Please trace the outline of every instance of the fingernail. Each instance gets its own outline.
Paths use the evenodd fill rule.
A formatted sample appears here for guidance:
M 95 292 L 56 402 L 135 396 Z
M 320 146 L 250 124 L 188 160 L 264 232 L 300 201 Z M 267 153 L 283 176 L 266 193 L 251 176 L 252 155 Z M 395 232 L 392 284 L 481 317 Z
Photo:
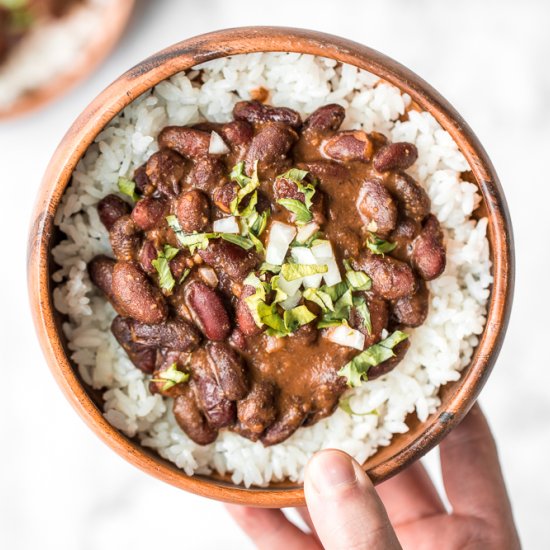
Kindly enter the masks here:
M 308 477 L 316 491 L 320 493 L 326 493 L 346 485 L 351 485 L 357 482 L 356 473 L 351 458 L 342 452 L 331 450 L 320 452 L 312 458 L 308 466 L 307 473 Z

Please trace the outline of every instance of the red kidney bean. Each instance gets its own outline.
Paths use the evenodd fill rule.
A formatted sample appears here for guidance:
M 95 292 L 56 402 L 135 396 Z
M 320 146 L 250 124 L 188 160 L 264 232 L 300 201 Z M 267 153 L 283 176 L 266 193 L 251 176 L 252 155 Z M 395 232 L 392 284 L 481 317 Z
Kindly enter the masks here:
M 404 216 L 409 218 L 417 222 L 421 222 L 430 214 L 431 202 L 429 197 L 426 192 L 412 177 L 405 173 L 401 172 L 392 174 L 386 178 L 386 185 L 391 194 L 397 199 L 398 208 Z
M 163 129 L 159 135 L 158 140 L 160 148 L 167 148 L 175 151 L 186 158 L 195 159 L 208 155 L 209 146 L 211 137 L 211 133 L 198 130 L 193 128 L 176 126 L 168 126 Z
M 254 319 L 246 301 L 247 297 L 254 295 L 256 291 L 254 287 L 250 285 L 244 285 L 240 296 L 236 305 L 236 323 L 245 336 L 252 336 L 260 333 L 262 329 L 258 327 Z
M 209 222 L 209 204 L 208 199 L 204 193 L 197 189 L 193 189 L 181 195 L 178 199 L 176 205 L 176 214 L 182 228 L 185 232 L 201 231 L 205 229 Z
M 247 349 L 247 343 L 245 335 L 237 326 L 233 330 L 230 336 L 229 341 L 230 345 L 234 347 L 237 350 L 244 353 Z
M 414 164 L 418 157 L 418 152 L 416 147 L 414 144 L 405 142 L 395 142 L 387 145 L 378 150 L 373 159 L 373 164 L 376 170 L 380 172 L 385 172 L 389 170 L 401 169 L 403 170 L 408 168 Z
M 417 283 L 417 288 L 414 294 L 400 298 L 392 304 L 392 316 L 399 324 L 412 327 L 418 327 L 424 323 L 428 314 L 429 308 L 429 300 L 430 294 L 424 282 L 420 280 Z
M 181 186 L 181 182 L 186 172 L 185 161 L 179 154 L 171 150 L 161 150 L 150 157 L 146 165 L 146 174 L 150 182 L 159 193 L 169 198 L 173 198 L 180 194 Z
M 409 340 L 407 339 L 398 344 L 394 349 L 395 356 L 373 367 L 370 367 L 367 372 L 367 380 L 373 380 L 382 376 L 388 373 L 392 370 L 402 361 L 410 346 Z
M 283 107 L 275 107 L 263 104 L 257 101 L 241 101 L 236 104 L 233 111 L 234 118 L 238 120 L 244 120 L 252 124 L 257 123 L 266 123 L 273 122 L 282 123 L 296 129 L 302 125 L 302 121 L 299 113 L 291 109 Z
M 173 411 L 175 419 L 182 430 L 196 443 L 200 445 L 206 445 L 212 443 L 217 437 L 218 431 L 209 425 L 204 414 L 201 411 L 196 403 L 193 390 L 187 385 L 184 393 L 175 398 L 173 405 Z
M 304 422 L 308 412 L 307 408 L 299 396 L 287 396 L 280 405 L 278 418 L 271 426 L 267 428 L 261 438 L 261 440 L 264 446 L 269 446 L 277 444 L 289 438 Z
M 232 183 L 225 183 L 214 190 L 213 195 L 213 199 L 214 203 L 222 212 L 227 213 L 231 213 L 231 204 L 233 200 L 237 197 L 237 193 L 239 188 L 238 184 L 230 182 Z
M 336 182 L 341 183 L 350 180 L 351 176 L 349 168 L 346 165 L 327 160 L 325 161 L 320 161 L 304 163 L 302 166 L 301 163 L 298 167 L 309 171 L 313 176 L 319 180 L 321 184 L 329 184 Z
M 347 385 L 344 378 L 334 374 L 327 380 L 313 388 L 312 395 L 312 409 L 306 418 L 303 425 L 308 426 L 312 425 L 322 419 L 332 415 L 338 405 L 340 396 L 347 390 Z
M 249 386 L 247 375 L 242 357 L 232 348 L 228 344 L 219 342 L 209 342 L 206 347 L 210 360 L 210 367 L 216 378 L 223 390 L 226 397 L 231 400 L 236 400 L 244 398 L 247 394 Z
M 245 250 L 237 245 L 228 242 L 222 239 L 210 240 L 208 247 L 203 250 L 199 250 L 198 253 L 205 263 L 213 267 L 216 271 L 224 273 L 232 280 L 241 283 L 251 270 L 256 266 L 257 260 L 257 256 L 253 253 Z
M 113 273 L 116 261 L 104 255 L 100 255 L 93 258 L 88 265 L 88 270 L 91 281 L 96 286 L 102 291 L 111 304 L 120 315 L 125 315 L 125 311 L 121 304 L 117 300 L 113 292 L 112 286 Z
M 145 273 L 150 274 L 155 274 L 156 270 L 152 263 L 152 261 L 157 259 L 158 252 L 153 241 L 146 240 L 143 244 L 140 250 L 139 255 L 139 262 L 140 266 Z
M 397 208 L 395 202 L 386 188 L 379 180 L 373 179 L 367 179 L 363 183 L 359 192 L 356 204 L 359 213 L 363 224 L 369 228 L 369 230 L 383 236 L 388 234 L 395 228 L 397 221 Z
M 146 163 L 136 169 L 134 173 L 133 180 L 136 185 L 136 190 L 141 196 L 146 197 L 151 196 L 155 191 L 155 187 L 149 180 L 146 170 Z
M 153 380 L 150 381 L 149 386 L 151 393 L 156 394 L 158 393 L 164 396 L 174 398 L 186 392 L 189 380 L 164 388 L 167 381 L 162 379 L 162 373 L 174 365 L 181 372 L 188 373 L 187 367 L 189 355 L 188 353 L 175 350 L 161 348 L 157 350 L 157 356 L 155 370 L 153 373 Z
M 181 352 L 188 352 L 194 350 L 197 346 L 200 340 L 200 336 L 194 326 L 180 318 L 175 319 L 170 319 L 160 324 L 151 324 L 139 322 L 135 322 L 131 323 L 132 338 L 134 342 L 151 347 L 158 347 Z
M 435 216 L 430 214 L 426 220 L 419 236 L 414 240 L 411 261 L 413 266 L 423 279 L 427 281 L 432 280 L 440 276 L 444 271 L 446 264 L 446 253 L 443 241 L 443 234 L 439 222 Z
M 339 132 L 324 142 L 323 149 L 324 154 L 329 158 L 340 161 L 360 161 L 367 162 L 371 159 L 373 151 L 373 145 L 369 137 L 365 132 L 357 130 L 345 131 Z
M 123 216 L 130 214 L 131 208 L 129 204 L 116 195 L 110 194 L 99 201 L 97 208 L 99 217 L 104 226 L 109 230 L 111 229 L 116 221 Z
M 158 324 L 166 320 L 168 313 L 167 305 L 159 288 L 154 285 L 134 262 L 120 261 L 114 266 L 112 281 L 112 291 L 116 301 L 122 305 L 128 316 L 142 323 Z
M 180 280 L 188 266 L 189 262 L 189 258 L 186 257 L 183 251 L 180 251 L 169 263 L 170 270 L 177 283 Z
M 350 313 L 350 326 L 365 335 L 365 349 L 370 346 L 380 341 L 382 332 L 388 325 L 389 317 L 389 307 L 387 302 L 372 291 L 366 291 L 361 294 L 366 300 L 367 306 L 370 313 L 371 323 L 371 329 L 370 333 L 364 323 L 364 320 L 357 308 L 352 307 Z
M 249 144 L 253 137 L 254 133 L 253 127 L 247 122 L 243 120 L 234 120 L 234 121 L 224 124 L 221 129 L 221 133 L 225 140 L 231 148 L 241 147 Z
M 383 298 L 387 300 L 394 300 L 412 294 L 416 287 L 415 278 L 411 268 L 407 264 L 389 256 L 376 255 L 368 251 L 357 259 L 352 261 L 352 266 L 357 270 L 361 270 L 367 273 L 372 280 L 372 286 L 374 291 Z
M 277 414 L 276 403 L 275 405 L 276 388 L 269 382 L 257 382 L 252 385 L 251 390 L 246 397 L 237 402 L 237 417 L 242 428 L 254 434 L 260 435 L 269 426 L 275 421 Z
M 194 314 L 196 321 L 204 335 L 210 340 L 220 341 L 226 339 L 229 335 L 231 331 L 231 324 L 227 310 L 219 293 L 201 281 L 196 280 L 189 283 L 186 287 L 185 293 L 187 304 L 190 309 Z
M 269 169 L 275 164 L 280 163 L 281 159 L 284 159 L 291 147 L 298 138 L 296 132 L 286 125 L 274 123 L 266 123 L 258 132 L 251 141 L 249 149 L 246 156 L 246 170 L 249 175 L 252 174 L 255 162 L 258 161 L 259 170 Z
M 421 229 L 421 224 L 409 218 L 401 218 L 398 223 L 395 229 L 389 236 L 388 240 L 396 245 L 396 246 L 392 252 L 392 256 L 402 261 L 409 262 L 412 251 L 412 242 L 419 233 Z
M 345 109 L 341 106 L 337 104 L 328 104 L 319 108 L 310 115 L 304 122 L 304 131 L 312 131 L 321 133 L 333 131 L 337 131 L 339 129 L 345 118 Z
M 125 351 L 132 362 L 138 369 L 147 374 L 151 374 L 155 369 L 157 349 L 145 346 L 133 342 L 130 328 L 132 320 L 118 316 L 112 321 L 111 330 L 117 341 Z
M 126 215 L 119 218 L 113 225 L 109 233 L 110 241 L 113 252 L 117 259 L 123 261 L 129 261 L 135 259 L 139 251 L 141 243 L 141 236 L 130 215 Z
M 152 229 L 162 221 L 163 221 L 168 211 L 169 205 L 165 199 L 149 197 L 139 200 L 134 207 L 132 214 L 132 218 L 137 227 L 144 231 L 147 231 Z
M 226 398 L 223 391 L 214 378 L 208 376 L 200 375 L 194 379 L 194 386 L 198 404 L 205 415 L 210 426 L 217 429 L 225 427 L 231 426 L 235 423 L 236 415 L 236 403 Z
M 305 197 L 303 193 L 298 190 L 296 183 L 289 179 L 280 177 L 275 180 L 273 186 L 274 196 L 276 200 L 288 198 L 300 201 L 301 202 L 305 202 Z
M 203 157 L 194 162 L 186 178 L 186 184 L 190 187 L 197 188 L 210 194 L 215 188 L 227 182 L 226 168 L 222 161 L 216 158 L 207 157 Z

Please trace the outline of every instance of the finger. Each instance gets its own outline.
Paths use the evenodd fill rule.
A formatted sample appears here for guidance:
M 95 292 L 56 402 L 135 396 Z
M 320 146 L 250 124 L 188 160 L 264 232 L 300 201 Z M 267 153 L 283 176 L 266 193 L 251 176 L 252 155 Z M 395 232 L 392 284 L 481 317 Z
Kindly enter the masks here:
M 318 539 L 314 524 L 312 520 L 308 510 L 304 507 L 300 508 L 296 508 L 296 510 L 302 519 L 309 529 L 312 535 L 313 536 Z
M 410 522 L 440 514 L 445 514 L 446 510 L 426 470 L 421 462 L 415 462 L 405 470 L 382 484 L 378 485 L 376 489 L 387 511 L 391 522 L 394 527 Z
M 280 510 L 252 508 L 235 505 L 226 505 L 227 510 L 241 528 L 252 540 L 259 550 L 278 550 L 282 547 L 286 550 L 319 550 L 318 544 L 308 535 L 304 533 L 289 521 Z
M 507 519 L 513 525 L 510 506 L 498 458 L 496 446 L 487 422 L 479 406 L 476 404 L 465 418 L 447 437 L 440 445 L 440 455 L 443 479 L 447 495 L 455 513 L 491 519 Z
M 318 453 L 311 459 L 306 469 L 305 483 L 304 487 L 308 509 L 320 540 L 326 550 L 331 550 L 368 548 L 372 550 L 382 549 L 387 550 L 396 549 L 400 547 L 385 510 L 376 492 L 372 483 L 356 462 L 343 452 L 335 450 L 326 450 Z

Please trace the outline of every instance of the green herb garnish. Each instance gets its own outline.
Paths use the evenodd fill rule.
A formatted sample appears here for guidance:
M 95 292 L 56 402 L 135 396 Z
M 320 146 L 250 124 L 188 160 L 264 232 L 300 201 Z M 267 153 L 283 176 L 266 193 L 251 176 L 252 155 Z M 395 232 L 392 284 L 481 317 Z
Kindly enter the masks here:
M 361 296 L 356 296 L 358 297 L 353 297 L 353 305 L 358 313 L 362 320 L 362 324 L 369 334 L 372 334 L 372 326 L 370 312 L 367 305 L 365 298 Z
M 326 273 L 328 270 L 328 265 L 320 265 L 312 264 L 314 265 L 304 264 L 284 263 L 281 268 L 281 273 L 286 280 L 290 282 L 294 280 L 313 275 Z
M 348 260 L 344 260 L 344 264 L 346 271 L 345 276 L 348 283 L 351 288 L 355 291 L 360 291 L 371 290 L 372 282 L 369 276 L 365 273 L 361 271 L 356 271 L 352 269 Z
M 367 379 L 368 371 L 370 367 L 376 366 L 395 356 L 393 348 L 401 342 L 408 338 L 408 335 L 400 331 L 394 331 L 390 336 L 378 343 L 371 346 L 359 354 L 338 371 L 338 375 L 347 378 L 347 384 L 351 387 L 359 387 L 362 381 Z
M 175 233 L 179 243 L 183 246 L 189 249 L 192 254 L 198 249 L 202 250 L 207 248 L 210 239 L 220 238 L 237 245 L 246 250 L 251 249 L 254 245 L 251 239 L 236 234 L 211 232 L 209 233 L 184 233 L 175 215 L 170 215 L 165 218 L 169 226 Z
M 140 196 L 136 192 L 136 186 L 135 182 L 121 176 L 118 180 L 118 188 L 120 192 L 128 196 L 135 202 L 140 201 Z
M 347 288 L 343 294 L 335 301 L 333 310 L 325 313 L 317 324 L 317 328 L 325 328 L 335 326 L 339 326 L 343 324 L 347 324 L 350 314 L 350 309 L 353 304 L 353 298 L 351 289 Z M 331 287 L 321 287 L 323 291 L 330 295 L 333 290 Z
M 179 371 L 175 362 L 171 365 L 165 370 L 158 373 L 158 378 L 153 378 L 151 381 L 164 384 L 160 391 L 166 391 L 178 384 L 186 382 L 190 378 L 190 374 Z
M 303 296 L 306 300 L 311 301 L 315 303 L 321 308 L 323 312 L 334 311 L 334 306 L 333 301 L 329 293 L 325 292 L 320 288 L 309 288 L 304 291 Z
M 307 171 L 294 168 L 279 176 L 276 179 L 287 179 L 294 183 L 297 187 L 298 191 L 304 195 L 304 202 L 296 199 L 285 198 L 279 199 L 277 202 L 295 215 L 295 222 L 299 225 L 304 225 L 311 221 L 313 216 L 311 212 L 312 198 L 315 193 L 315 187 L 316 183 L 304 183 L 304 179 L 308 175 Z
M 304 225 L 312 220 L 312 215 L 304 203 L 296 199 L 287 198 L 283 198 L 276 201 L 279 204 L 295 215 L 295 220 L 296 224 L 300 225 Z
M 159 278 L 159 284 L 162 289 L 171 292 L 176 284 L 170 269 L 169 263 L 178 253 L 180 250 L 169 245 L 165 245 L 164 250 L 157 253 L 157 258 L 151 262 L 158 274 Z
M 186 268 L 183 273 L 181 277 L 178 282 L 178 284 L 182 284 L 187 278 L 189 275 L 191 271 L 191 269 L 190 268 Z
M 240 236 L 235 234 L 225 233 L 216 233 L 215 236 L 232 243 L 237 245 L 246 250 L 249 250 L 254 247 L 254 245 L 250 238 Z
M 260 267 L 259 270 L 261 274 L 268 272 L 270 272 L 276 274 L 280 273 L 281 269 L 281 265 L 276 265 L 265 262 L 263 262 Z
M 378 237 L 373 233 L 369 233 L 369 235 L 365 244 L 369 250 L 375 254 L 383 255 L 392 251 L 397 247 L 397 243 L 393 243 L 382 239 Z

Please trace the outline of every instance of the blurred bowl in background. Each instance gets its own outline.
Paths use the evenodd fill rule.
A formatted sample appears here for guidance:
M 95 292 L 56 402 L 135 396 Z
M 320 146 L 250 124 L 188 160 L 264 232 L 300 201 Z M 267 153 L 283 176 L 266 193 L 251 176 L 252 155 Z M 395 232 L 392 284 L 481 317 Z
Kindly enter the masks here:
M 39 19 L 8 52 L 4 61 L 0 63 L 0 121 L 20 116 L 39 109 L 67 92 L 92 73 L 108 55 L 122 35 L 134 7 L 134 0 L 85 0 L 81 5 L 77 4 L 71 7 L 69 11 L 58 18 Z

